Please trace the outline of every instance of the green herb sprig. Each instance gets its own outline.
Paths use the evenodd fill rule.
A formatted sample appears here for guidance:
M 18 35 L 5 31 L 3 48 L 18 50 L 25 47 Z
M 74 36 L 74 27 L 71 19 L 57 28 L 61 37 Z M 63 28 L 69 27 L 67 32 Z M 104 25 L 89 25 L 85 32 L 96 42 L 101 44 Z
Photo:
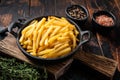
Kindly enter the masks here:
M 35 67 L 31 65 L 24 62 L 21 62 L 17 60 L 14 58 L 5 58 L 0 56 L 0 80 L 47 80 L 47 73 L 45 69 L 43 70 Z

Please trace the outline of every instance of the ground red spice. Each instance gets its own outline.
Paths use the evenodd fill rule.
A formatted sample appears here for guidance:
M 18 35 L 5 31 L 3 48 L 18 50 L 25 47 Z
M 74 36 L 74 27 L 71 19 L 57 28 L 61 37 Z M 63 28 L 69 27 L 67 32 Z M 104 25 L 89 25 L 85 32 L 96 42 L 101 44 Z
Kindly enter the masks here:
M 96 17 L 96 22 L 101 25 L 104 26 L 108 27 L 114 25 L 114 22 L 112 18 L 106 15 L 101 15 Z

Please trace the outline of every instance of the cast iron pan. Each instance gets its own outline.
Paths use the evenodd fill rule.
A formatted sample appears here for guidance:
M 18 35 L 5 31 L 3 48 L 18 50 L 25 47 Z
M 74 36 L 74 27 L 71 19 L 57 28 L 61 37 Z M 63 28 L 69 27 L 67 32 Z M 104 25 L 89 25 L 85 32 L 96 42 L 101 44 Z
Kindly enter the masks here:
M 40 20 L 44 17 L 46 18 L 49 16 L 47 16 L 43 16 L 39 17 L 26 21 L 23 19 L 24 20 L 20 20 L 17 22 L 12 23 L 8 28 L 9 29 L 4 29 L 6 30 L 0 32 L 3 32 L 8 31 L 13 35 L 16 37 L 17 43 L 17 44 L 19 48 L 23 53 L 23 54 L 29 58 L 33 61 L 40 63 L 48 64 L 49 63 L 54 63 L 63 61 L 69 58 L 74 54 L 76 53 L 77 50 L 78 52 L 79 47 L 83 44 L 89 41 L 90 37 L 90 32 L 88 31 L 82 31 L 78 25 L 76 23 L 69 19 L 67 19 L 69 22 L 75 25 L 80 34 L 77 36 L 80 41 L 80 42 L 77 43 L 77 46 L 73 51 L 66 55 L 58 58 L 53 58 L 49 59 L 41 58 L 34 56 L 30 55 L 32 54 L 27 53 L 25 49 L 20 45 L 19 40 L 21 36 L 21 31 L 27 26 L 32 22 L 30 21 L 36 20 Z M 88 36 L 88 38 L 87 39 L 83 39 L 83 37 L 86 33 Z M 15 28 L 18 27 L 18 31 L 14 31 L 13 29 Z M 57 15 L 56 17 L 58 17 Z

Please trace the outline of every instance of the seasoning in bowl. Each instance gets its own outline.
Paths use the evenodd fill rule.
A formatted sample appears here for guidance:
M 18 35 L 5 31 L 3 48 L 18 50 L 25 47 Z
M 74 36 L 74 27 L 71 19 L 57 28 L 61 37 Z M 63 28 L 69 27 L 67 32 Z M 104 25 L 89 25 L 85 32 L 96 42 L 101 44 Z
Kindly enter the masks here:
M 102 10 L 100 11 L 96 11 L 93 13 L 92 20 L 92 24 L 93 26 L 92 27 L 93 31 L 97 32 L 103 35 L 104 36 L 110 35 L 111 31 L 116 27 L 116 18 L 111 12 Z
M 84 19 L 86 17 L 86 13 L 79 7 L 78 6 L 74 6 L 68 9 L 68 11 L 69 15 L 75 19 Z
M 96 17 L 96 22 L 101 25 L 104 26 L 108 27 L 114 25 L 114 20 L 112 19 L 113 18 L 106 15 L 100 15 Z
M 75 19 L 83 19 L 87 17 L 87 15 L 83 9 L 81 7 L 77 6 L 73 6 L 70 8 L 68 8 L 68 14 Z
M 67 17 L 72 20 L 80 26 L 83 26 L 87 20 L 89 15 L 88 12 L 88 11 L 84 6 L 80 5 L 71 5 L 67 7 L 66 6 L 65 12 Z

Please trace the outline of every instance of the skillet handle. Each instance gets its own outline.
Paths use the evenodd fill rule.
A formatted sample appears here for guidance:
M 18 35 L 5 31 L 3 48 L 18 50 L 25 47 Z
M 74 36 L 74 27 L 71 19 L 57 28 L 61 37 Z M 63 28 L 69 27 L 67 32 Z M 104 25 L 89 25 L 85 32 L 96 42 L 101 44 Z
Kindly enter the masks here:
M 17 37 L 17 33 L 20 27 L 24 24 L 25 20 L 26 19 L 18 19 L 18 22 L 14 22 L 9 25 L 8 30 L 15 38 Z M 16 28 L 18 28 L 16 32 L 14 29 L 14 28 L 18 27 Z M 24 20 L 24 21 L 23 22 L 23 20 Z
M 3 34 L 8 31 L 8 28 L 1 28 L 0 30 L 0 34 Z
M 89 41 L 91 37 L 91 35 L 90 31 L 81 31 L 81 38 L 80 45 L 81 45 Z M 84 37 L 87 37 L 85 35 L 89 36 L 88 37 L 84 39 Z

